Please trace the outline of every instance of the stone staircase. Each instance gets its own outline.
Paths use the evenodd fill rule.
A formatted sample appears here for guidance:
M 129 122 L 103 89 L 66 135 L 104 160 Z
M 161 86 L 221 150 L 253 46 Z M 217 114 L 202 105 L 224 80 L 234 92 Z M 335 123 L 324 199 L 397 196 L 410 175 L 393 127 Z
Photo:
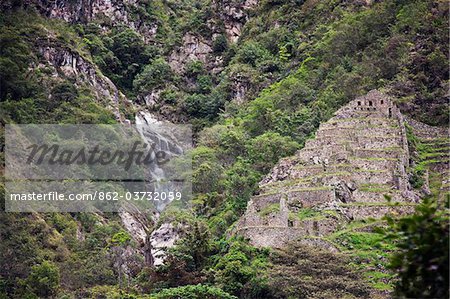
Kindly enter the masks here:
M 314 139 L 308 140 L 303 149 L 297 152 L 295 156 L 283 159 L 261 183 L 259 194 L 250 199 L 246 212 L 237 224 L 235 231 L 239 234 L 250 239 L 251 243 L 256 246 L 280 247 L 290 241 L 301 238 L 320 238 L 330 234 L 343 227 L 351 221 L 370 218 L 380 218 L 388 213 L 403 214 L 411 212 L 419 199 L 417 192 L 413 191 L 408 181 L 409 151 L 404 117 L 389 98 L 377 91 L 371 91 L 366 95 L 356 99 L 336 112 L 334 117 L 320 126 Z

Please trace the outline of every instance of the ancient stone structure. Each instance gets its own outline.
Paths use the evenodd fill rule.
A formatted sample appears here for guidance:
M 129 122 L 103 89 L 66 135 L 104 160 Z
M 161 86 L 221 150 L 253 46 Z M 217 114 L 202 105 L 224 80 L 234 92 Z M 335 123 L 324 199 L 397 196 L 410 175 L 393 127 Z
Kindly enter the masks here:
M 318 237 L 325 236 L 335 231 L 350 221 L 371 217 L 379 218 L 388 213 L 406 213 L 412 210 L 418 199 L 409 186 L 407 171 L 409 160 L 409 153 L 403 116 L 389 98 L 377 91 L 371 91 L 366 95 L 356 99 L 336 112 L 334 117 L 320 126 L 314 139 L 308 140 L 303 148 L 295 156 L 282 160 L 260 184 L 260 194 L 252 198 L 245 214 L 236 225 L 236 232 L 250 239 L 253 245 L 260 246 L 279 247 L 289 241 L 303 237 Z
M 431 185 L 435 185 L 435 187 L 439 187 L 439 190 L 434 190 L 441 203 L 445 205 L 445 203 L 450 197 L 450 131 L 448 127 L 433 127 L 409 118 L 405 118 L 412 131 L 421 144 L 421 146 L 426 148 L 420 158 L 420 154 L 416 152 L 412 153 L 415 156 L 419 155 L 418 159 L 422 165 L 426 165 L 428 167 L 424 167 L 424 184 L 422 187 L 421 191 L 426 195 L 432 194 Z

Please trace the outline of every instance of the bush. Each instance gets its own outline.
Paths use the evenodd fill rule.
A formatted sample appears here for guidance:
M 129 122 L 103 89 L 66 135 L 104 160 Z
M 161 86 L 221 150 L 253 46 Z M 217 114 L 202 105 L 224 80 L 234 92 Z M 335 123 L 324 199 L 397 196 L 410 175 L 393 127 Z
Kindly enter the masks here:
M 223 34 L 219 34 L 213 41 L 213 51 L 216 53 L 221 53 L 227 50 L 228 48 L 228 42 L 226 36 Z
M 248 296 L 247 290 L 265 290 L 265 288 L 263 280 L 256 279 L 258 273 L 262 275 L 266 272 L 268 258 L 267 251 L 255 248 L 249 245 L 241 239 L 231 239 L 223 245 L 227 246 L 218 255 L 218 259 L 213 269 L 215 283 L 224 290 L 241 298 L 263 298 L 264 292 L 253 294 L 255 296 Z
M 255 42 L 247 42 L 239 49 L 236 55 L 236 59 L 240 62 L 247 64 L 248 64 L 254 67 L 256 66 L 263 61 L 271 58 L 270 52 L 259 44 Z
M 268 172 L 275 164 L 280 158 L 288 156 L 294 154 L 297 149 L 299 149 L 299 144 L 294 141 L 289 137 L 284 137 L 277 133 L 271 132 L 266 132 L 264 134 L 254 138 L 249 142 L 248 149 L 249 156 L 252 162 L 254 168 L 264 173 Z
M 236 199 L 240 199 L 239 203 L 241 203 L 239 211 L 245 210 L 246 203 L 257 187 L 258 182 L 260 181 L 261 177 L 260 173 L 259 173 L 253 169 L 254 167 L 253 163 L 240 159 L 230 166 L 225 173 L 225 183 L 227 194 L 232 196 Z
M 174 288 L 167 289 L 160 292 L 154 295 L 156 299 L 176 299 L 180 298 L 187 299 L 237 299 L 237 297 L 231 295 L 218 288 L 205 285 L 199 284 L 197 285 L 190 285 Z
M 224 100 L 219 93 L 214 92 L 208 95 L 197 93 L 193 94 L 186 97 L 184 101 L 184 107 L 190 116 L 203 118 L 214 119 L 217 115 L 220 110 L 223 106 Z
M 428 199 L 424 199 L 423 203 L 417 206 L 414 214 L 398 219 L 387 217 L 389 228 L 385 232 L 388 243 L 396 242 L 398 250 L 392 257 L 389 267 L 397 272 L 398 278 L 395 287 L 395 295 L 402 298 L 449 298 L 449 207 L 447 202 L 445 207 L 438 205 L 434 200 Z
M 239 127 L 230 124 L 228 125 L 216 125 L 205 129 L 200 133 L 199 140 L 199 144 L 216 149 L 218 152 L 218 157 L 226 164 L 231 163 L 236 160 L 239 156 L 243 156 L 246 154 L 246 150 L 245 145 L 248 140 L 247 134 Z
M 78 91 L 75 87 L 74 84 L 72 84 L 68 82 L 64 82 L 57 85 L 51 90 L 52 102 L 57 102 L 52 105 L 57 106 L 58 106 L 59 102 L 73 102 L 78 96 Z
M 204 74 L 205 70 L 204 71 L 204 66 L 202 62 L 198 60 L 191 60 L 187 62 L 185 68 L 185 75 L 191 78 L 197 78 L 198 75 L 203 74 Z
M 26 284 L 32 291 L 32 292 L 41 297 L 48 298 L 54 296 L 59 288 L 60 278 L 59 270 L 56 265 L 48 261 L 43 261 L 41 264 L 33 266 L 30 274 L 26 280 Z
M 197 92 L 203 94 L 207 94 L 211 91 L 212 85 L 212 81 L 210 76 L 206 75 L 202 75 L 197 77 Z
M 30 80 L 29 72 L 28 68 L 34 57 L 31 53 L 29 45 L 24 40 L 10 25 L 3 17 L 0 21 L 0 68 L 0 101 L 3 101 L 9 98 L 15 100 L 24 97 L 30 96 L 33 92 L 33 88 L 37 88 L 37 86 L 33 86 L 33 80 Z
M 136 78 L 133 82 L 133 87 L 135 92 L 139 93 L 143 93 L 152 91 L 153 89 L 160 88 L 166 84 L 170 81 L 173 74 L 171 68 L 163 58 L 159 58 L 154 60 L 153 60 L 151 64 L 147 65 L 144 69 Z
M 223 170 L 216 156 L 216 152 L 212 149 L 205 147 L 200 146 L 192 150 L 191 154 L 192 156 L 192 167 L 193 171 L 192 176 L 193 191 L 199 193 L 205 193 L 217 191 L 220 189 L 221 184 L 222 172 Z

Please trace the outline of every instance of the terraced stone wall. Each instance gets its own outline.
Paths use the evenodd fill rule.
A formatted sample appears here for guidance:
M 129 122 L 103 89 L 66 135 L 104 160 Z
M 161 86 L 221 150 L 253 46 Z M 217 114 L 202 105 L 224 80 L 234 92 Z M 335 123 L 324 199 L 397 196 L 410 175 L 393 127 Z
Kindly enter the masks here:
M 248 204 L 247 211 L 237 224 L 236 232 L 249 238 L 254 245 L 259 246 L 279 247 L 293 239 L 325 236 L 331 234 L 351 221 L 369 218 L 380 218 L 387 213 L 402 214 L 411 212 L 419 197 L 410 186 L 407 173 L 410 159 L 404 118 L 398 109 L 388 97 L 377 91 L 371 91 L 366 95 L 356 99 L 336 112 L 334 117 L 320 126 L 314 139 L 308 140 L 304 148 L 297 152 L 295 156 L 282 160 L 260 184 L 260 195 L 254 196 Z

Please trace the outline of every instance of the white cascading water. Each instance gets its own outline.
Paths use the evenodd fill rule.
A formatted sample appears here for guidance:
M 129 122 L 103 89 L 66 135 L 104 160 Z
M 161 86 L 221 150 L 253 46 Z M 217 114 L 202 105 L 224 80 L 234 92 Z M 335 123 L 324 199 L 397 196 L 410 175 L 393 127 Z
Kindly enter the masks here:
M 141 111 L 136 116 L 135 120 L 137 129 L 144 141 L 149 146 L 154 145 L 154 151 L 164 151 L 169 157 L 182 155 L 183 151 L 182 147 L 177 144 L 173 137 L 171 141 L 169 136 L 164 136 L 154 128 L 162 127 L 165 126 L 163 122 L 159 121 L 150 113 L 146 111 Z M 173 184 L 167 180 L 167 176 L 164 170 L 154 163 L 149 171 L 150 173 L 151 179 L 155 181 L 154 186 L 154 192 L 168 192 L 173 191 Z M 155 201 L 155 206 L 158 211 L 161 212 L 169 202 L 167 201 Z

